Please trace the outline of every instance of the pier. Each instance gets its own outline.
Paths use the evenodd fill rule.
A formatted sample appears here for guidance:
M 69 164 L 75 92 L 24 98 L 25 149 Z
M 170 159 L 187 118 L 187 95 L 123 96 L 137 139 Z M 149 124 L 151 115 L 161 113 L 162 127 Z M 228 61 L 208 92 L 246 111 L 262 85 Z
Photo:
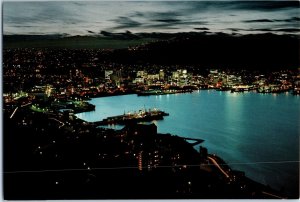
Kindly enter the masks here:
M 170 94 L 187 93 L 191 93 L 194 91 L 191 89 L 180 89 L 178 90 L 150 90 L 137 92 L 138 97 L 139 96 L 143 96 L 158 95 L 166 95 Z
M 163 120 L 163 119 L 164 116 L 168 116 L 169 114 L 163 111 L 156 109 L 149 109 L 148 111 L 146 110 L 139 110 L 138 112 L 130 113 L 130 112 L 122 115 L 114 116 L 106 118 L 101 121 L 93 122 L 96 125 L 100 125 L 119 124 L 124 125 L 128 123 L 137 122 L 149 121 L 156 120 Z
M 204 140 L 197 138 L 186 138 L 186 137 L 182 139 L 187 140 L 196 141 L 193 143 L 189 143 L 193 146 L 195 146 L 203 142 L 204 142 Z

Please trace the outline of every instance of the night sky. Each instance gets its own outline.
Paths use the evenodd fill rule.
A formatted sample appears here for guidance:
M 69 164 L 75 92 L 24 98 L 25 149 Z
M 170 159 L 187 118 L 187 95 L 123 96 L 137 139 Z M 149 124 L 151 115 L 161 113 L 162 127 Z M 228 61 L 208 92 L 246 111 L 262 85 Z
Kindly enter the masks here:
M 300 16 L 299 1 L 293 1 L 284 2 L 280 1 L 176 1 L 164 1 L 160 2 L 156 1 L 130 1 L 132 2 L 118 1 L 107 2 L 103 1 L 94 1 L 88 2 L 78 1 L 56 2 L 52 1 L 34 2 L 12 2 L 8 1 L 3 3 L 3 34 L 8 35 L 20 34 L 31 35 L 64 34 L 65 35 L 97 35 L 102 31 L 115 32 L 121 32 L 130 31 L 134 33 L 147 32 L 164 32 L 171 33 L 197 31 L 203 31 L 246 34 L 264 33 L 268 32 L 276 34 L 300 34 Z

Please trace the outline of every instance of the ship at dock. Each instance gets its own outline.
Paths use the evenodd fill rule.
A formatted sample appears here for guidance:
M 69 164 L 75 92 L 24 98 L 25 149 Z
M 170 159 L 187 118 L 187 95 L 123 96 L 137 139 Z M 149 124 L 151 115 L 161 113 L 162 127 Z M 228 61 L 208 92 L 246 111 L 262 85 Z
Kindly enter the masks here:
M 150 109 L 148 110 L 144 109 L 140 110 L 137 112 L 131 112 L 125 113 L 125 111 L 123 115 L 114 116 L 106 118 L 99 122 L 96 123 L 99 125 L 120 124 L 123 125 L 130 123 L 144 122 L 148 122 L 154 120 L 163 120 L 164 118 L 164 116 L 168 116 L 169 114 L 165 112 L 155 108 L 154 109 Z

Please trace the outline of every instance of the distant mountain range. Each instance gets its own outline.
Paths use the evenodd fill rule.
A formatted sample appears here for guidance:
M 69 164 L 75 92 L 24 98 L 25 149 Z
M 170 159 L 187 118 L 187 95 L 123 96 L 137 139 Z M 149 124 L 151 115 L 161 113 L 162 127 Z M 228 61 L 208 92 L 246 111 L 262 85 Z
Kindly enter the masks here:
M 102 31 L 100 35 L 90 36 L 79 36 L 51 35 L 9 35 L 3 37 L 4 48 L 81 48 L 105 48 L 114 49 L 109 58 L 114 62 L 127 63 L 143 63 L 166 64 L 198 64 L 210 67 L 212 66 L 216 68 L 220 67 L 227 68 L 235 67 L 244 68 L 298 68 L 300 63 L 300 56 L 299 51 L 300 37 L 296 35 L 254 34 L 256 35 L 231 35 L 222 33 L 198 32 L 176 33 L 140 33 L 134 34 L 128 31 L 124 33 L 113 33 Z

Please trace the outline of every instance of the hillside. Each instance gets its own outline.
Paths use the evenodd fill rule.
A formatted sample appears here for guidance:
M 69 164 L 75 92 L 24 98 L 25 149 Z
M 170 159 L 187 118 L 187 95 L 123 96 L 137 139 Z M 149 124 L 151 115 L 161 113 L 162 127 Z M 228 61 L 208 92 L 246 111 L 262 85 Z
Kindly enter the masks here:
M 245 35 L 232 35 L 221 33 L 195 32 L 170 34 L 166 33 L 146 33 L 132 34 L 131 32 L 121 33 L 114 33 L 104 32 L 97 36 L 81 36 L 67 37 L 54 35 L 46 36 L 3 36 L 4 48 L 61 48 L 82 49 L 86 48 L 93 49 L 112 49 L 114 50 L 106 60 L 108 59 L 112 62 L 116 62 L 126 64 L 143 64 L 143 63 L 172 65 L 177 64 L 193 65 L 194 64 L 218 68 L 231 68 L 233 67 L 246 69 L 257 68 L 299 68 L 299 37 L 294 35 L 281 35 L 267 34 Z

